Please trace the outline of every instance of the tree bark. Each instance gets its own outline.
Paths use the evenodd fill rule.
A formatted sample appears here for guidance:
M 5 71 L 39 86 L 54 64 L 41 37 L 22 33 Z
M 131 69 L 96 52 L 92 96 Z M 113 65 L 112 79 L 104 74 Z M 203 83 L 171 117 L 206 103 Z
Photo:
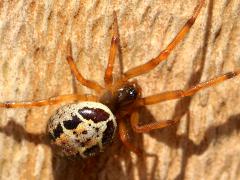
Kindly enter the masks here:
M 200 92 L 191 97 L 153 105 L 141 109 L 141 119 L 143 123 L 178 118 L 180 123 L 165 129 L 157 130 L 144 134 L 135 134 L 130 131 L 132 144 L 148 152 L 143 156 L 137 156 L 126 149 L 117 138 L 105 152 L 94 158 L 78 161 L 59 158 L 54 155 L 44 135 L 48 119 L 59 106 L 51 106 L 27 109 L 0 109 L 1 126 L 0 131 L 0 179 L 118 179 L 138 179 L 142 180 L 149 179 L 230 179 L 235 180 L 240 178 L 240 132 L 240 82 L 238 76 L 219 85 Z M 87 78 L 103 84 L 104 70 L 107 64 L 111 39 L 113 18 L 113 9 L 117 13 L 120 38 L 120 51 L 114 67 L 114 77 L 119 77 L 120 73 L 145 62 L 158 55 L 174 37 L 191 15 L 199 1 L 181 0 L 117 1 L 34 1 L 0 1 L 0 101 L 14 101 L 37 100 L 68 93 L 91 93 L 92 91 L 80 85 L 73 77 L 66 61 L 66 45 L 69 38 L 73 43 L 73 56 L 81 73 Z M 152 71 L 137 78 L 145 96 L 171 90 L 184 89 L 224 73 L 238 69 L 240 65 L 240 0 L 210 0 L 205 2 L 200 14 L 187 36 L 173 51 L 167 60 L 159 65 Z

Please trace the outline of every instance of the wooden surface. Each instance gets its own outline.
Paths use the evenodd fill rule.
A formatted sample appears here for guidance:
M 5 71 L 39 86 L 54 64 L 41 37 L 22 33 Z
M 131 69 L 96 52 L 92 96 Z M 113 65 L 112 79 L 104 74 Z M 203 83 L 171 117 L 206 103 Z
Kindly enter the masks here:
M 233 180 L 240 179 L 240 92 L 240 81 L 238 77 L 215 87 L 202 91 L 192 97 L 159 104 L 142 109 L 141 114 L 143 122 L 157 121 L 174 118 L 180 116 L 181 122 L 174 127 L 154 131 L 148 134 L 132 136 L 132 140 L 136 146 L 144 149 L 149 155 L 142 157 L 138 157 L 127 150 L 117 139 L 107 151 L 92 159 L 81 161 L 70 161 L 54 157 L 45 137 L 39 135 L 45 132 L 46 124 L 50 116 L 58 106 L 27 109 L 0 109 L 0 175 L 0 179 L 98 179 L 103 180 L 138 179 L 142 180 L 153 179 L 173 179 L 177 180 L 186 179 L 224 179 Z M 72 92 L 87 93 L 92 92 L 78 84 L 72 76 L 65 60 L 67 39 L 71 39 L 73 43 L 73 53 L 79 69 L 88 78 L 103 84 L 103 75 L 107 62 L 111 37 L 111 27 L 113 19 L 113 10 L 117 11 L 121 44 L 120 63 L 116 63 L 115 70 L 115 78 L 119 75 L 121 66 L 123 71 L 140 64 L 156 56 L 173 38 L 190 16 L 198 2 L 194 0 L 156 0 L 142 1 L 138 0 L 124 1 L 109 1 L 105 0 L 97 1 L 66 1 L 62 0 L 48 1 L 15 0 L 13 1 L 0 1 L 0 101 L 10 101 L 35 100 Z M 165 91 L 185 88 L 223 73 L 240 68 L 240 0 L 206 0 L 204 7 L 190 32 L 184 40 L 171 54 L 168 60 L 149 73 L 137 78 L 143 89 L 143 96 Z

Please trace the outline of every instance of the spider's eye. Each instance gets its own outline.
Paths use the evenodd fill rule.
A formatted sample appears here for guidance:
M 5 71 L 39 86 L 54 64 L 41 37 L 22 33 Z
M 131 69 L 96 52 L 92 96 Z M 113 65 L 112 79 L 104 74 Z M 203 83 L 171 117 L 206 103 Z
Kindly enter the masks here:
M 129 95 L 129 100 L 133 100 L 137 98 L 138 93 L 137 93 L 136 89 L 132 88 L 129 88 L 127 91 L 127 92 Z
M 138 92 L 137 88 L 136 87 L 132 85 L 129 85 L 124 87 L 120 89 L 119 89 L 117 97 L 117 102 L 119 106 L 125 105 L 132 102 L 133 101 L 137 98 L 139 93 Z

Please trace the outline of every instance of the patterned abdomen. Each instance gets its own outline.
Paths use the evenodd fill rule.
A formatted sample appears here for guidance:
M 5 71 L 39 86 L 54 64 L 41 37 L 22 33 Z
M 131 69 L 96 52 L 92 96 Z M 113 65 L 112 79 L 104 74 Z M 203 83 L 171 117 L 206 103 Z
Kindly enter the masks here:
M 79 102 L 81 103 L 65 105 L 58 109 L 56 113 L 50 118 L 48 125 L 47 130 L 51 138 L 53 143 L 57 148 L 61 150 L 63 155 L 68 156 L 74 156 L 79 155 L 84 158 L 86 157 L 93 156 L 99 152 L 103 151 L 104 147 L 111 142 L 114 137 L 117 126 L 116 120 L 110 109 L 106 106 L 100 103 L 96 102 Z

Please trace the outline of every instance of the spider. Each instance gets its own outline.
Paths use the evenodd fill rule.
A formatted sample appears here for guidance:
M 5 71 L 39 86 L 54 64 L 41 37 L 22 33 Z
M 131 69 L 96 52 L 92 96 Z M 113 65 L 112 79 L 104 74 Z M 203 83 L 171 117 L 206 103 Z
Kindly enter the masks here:
M 130 119 L 130 123 L 133 130 L 138 133 L 144 133 L 152 130 L 164 128 L 174 124 L 179 120 L 171 120 L 155 122 L 143 125 L 139 125 L 139 116 L 138 111 L 140 107 L 158 103 L 169 100 L 181 98 L 194 95 L 199 90 L 215 85 L 238 75 L 240 71 L 230 72 L 212 79 L 208 81 L 200 83 L 186 90 L 179 90 L 169 91 L 145 97 L 141 97 L 141 89 L 136 80 L 130 81 L 134 77 L 147 73 L 153 69 L 161 62 L 167 59 L 170 53 L 183 39 L 193 25 L 206 0 L 200 0 L 193 13 L 192 17 L 189 19 L 169 45 L 156 57 L 145 63 L 129 70 L 121 75 L 119 79 L 113 82 L 113 68 L 119 44 L 119 38 L 117 20 L 117 16 L 115 12 L 113 14 L 114 18 L 113 27 L 113 33 L 107 67 L 105 71 L 104 82 L 104 87 L 96 82 L 84 78 L 77 68 L 72 55 L 72 48 L 71 41 L 68 39 L 67 48 L 67 55 L 66 59 L 74 76 L 83 85 L 95 91 L 97 95 L 83 94 L 72 94 L 62 95 L 37 101 L 11 102 L 0 103 L 0 108 L 29 108 L 36 107 L 59 104 L 65 102 L 75 102 L 60 107 L 49 119 L 46 132 L 49 136 L 53 145 L 61 155 L 68 157 L 75 156 L 85 158 L 95 155 L 102 151 L 112 142 L 117 130 L 121 141 L 128 149 L 138 154 L 143 152 L 129 142 L 126 124 L 126 120 Z

